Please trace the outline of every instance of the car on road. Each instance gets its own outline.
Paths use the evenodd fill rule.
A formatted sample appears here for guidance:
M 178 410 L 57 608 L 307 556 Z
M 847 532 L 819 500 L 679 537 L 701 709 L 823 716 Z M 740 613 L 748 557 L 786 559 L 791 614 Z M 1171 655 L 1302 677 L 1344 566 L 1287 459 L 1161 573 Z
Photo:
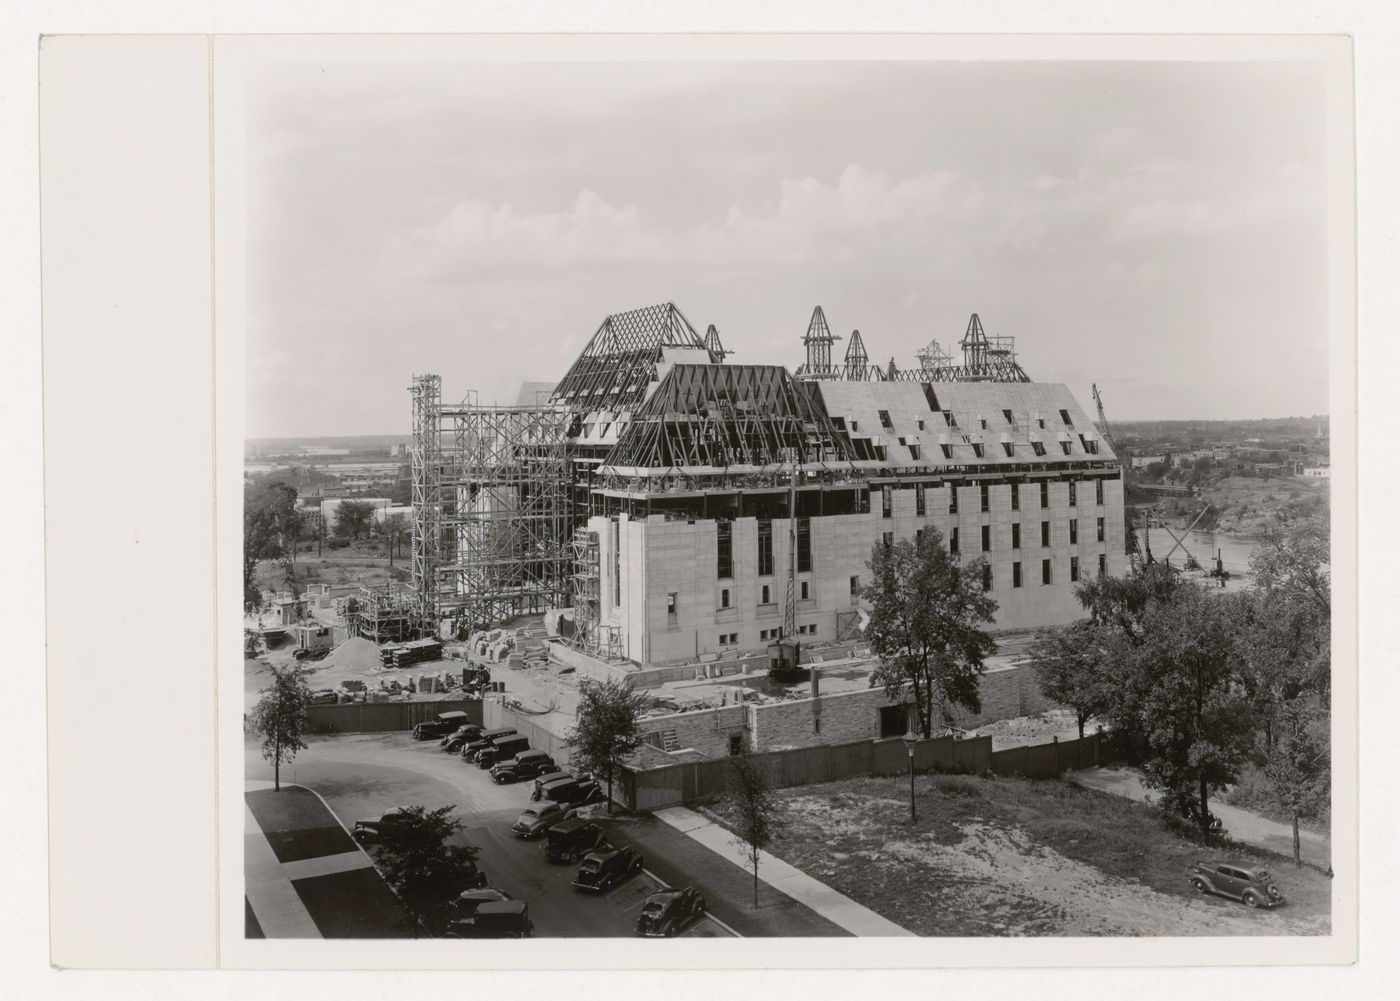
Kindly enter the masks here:
M 556 781 L 575 778 L 568 770 L 556 770 L 541 775 L 534 780 L 530 799 L 537 802 L 543 798 L 543 788 Z
M 462 747 L 461 755 L 465 761 L 475 762 L 478 754 L 481 750 L 492 745 L 493 741 L 499 738 L 515 734 L 514 728 L 504 727 L 481 731 L 475 739 L 465 742 Z
M 528 907 L 524 902 L 515 900 L 505 900 L 481 903 L 470 916 L 452 922 L 446 937 L 465 938 L 526 938 L 533 934 L 533 925 L 529 917 Z
M 540 750 L 528 750 L 517 753 L 514 757 L 499 761 L 490 768 L 490 775 L 495 784 L 505 784 L 527 780 L 555 769 L 555 763 L 547 752 Z
M 508 893 L 499 889 L 488 887 L 465 890 L 459 894 L 453 904 L 453 920 L 459 920 L 469 917 L 477 911 L 482 904 L 509 901 L 515 899 Z
M 456 729 L 470 722 L 467 712 L 451 711 L 439 714 L 435 719 L 415 724 L 411 731 L 415 740 L 437 739 L 452 734 Z
M 528 840 L 540 837 L 555 825 L 572 818 L 574 813 L 573 808 L 552 802 L 526 808 L 520 815 L 510 829 L 513 834 Z
M 489 769 L 498 762 L 510 759 L 530 749 L 529 738 L 517 733 L 493 739 L 489 745 L 478 750 L 475 761 L 478 767 L 484 770 Z
M 1195 864 L 1188 872 L 1188 877 L 1193 888 L 1203 894 L 1212 893 L 1240 900 L 1252 908 L 1266 907 L 1271 908 L 1284 903 L 1284 898 L 1267 869 L 1233 862 L 1203 861 Z
M 623 880 L 641 872 L 643 868 L 643 857 L 637 849 L 629 846 L 619 847 L 605 845 L 585 855 L 572 885 L 576 888 L 597 892 L 605 892 Z
M 601 845 L 604 839 L 603 828 L 597 823 L 579 818 L 574 818 L 556 825 L 548 830 L 545 846 L 545 854 L 548 861 L 571 864 L 578 862 L 581 857 Z
M 380 842 L 402 828 L 411 819 L 406 807 L 397 807 L 384 813 L 378 818 L 359 820 L 355 822 L 352 833 L 358 841 L 369 843 Z
M 482 727 L 478 724 L 468 723 L 459 727 L 452 733 L 442 738 L 439 746 L 445 751 L 451 753 L 459 752 L 466 742 L 476 739 L 480 735 Z
M 665 888 L 648 896 L 644 901 L 636 923 L 636 934 L 646 937 L 668 937 L 676 935 L 689 923 L 702 917 L 706 911 L 705 899 L 692 885 L 684 888 Z

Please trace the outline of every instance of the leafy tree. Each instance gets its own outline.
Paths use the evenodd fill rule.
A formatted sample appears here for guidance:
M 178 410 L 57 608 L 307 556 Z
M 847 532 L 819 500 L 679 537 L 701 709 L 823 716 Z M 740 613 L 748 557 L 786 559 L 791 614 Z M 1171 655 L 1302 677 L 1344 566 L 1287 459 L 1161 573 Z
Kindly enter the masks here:
M 1330 739 L 1327 731 L 1328 715 L 1324 708 L 1312 699 L 1300 696 L 1286 703 L 1281 713 L 1279 738 L 1265 767 L 1265 777 L 1274 802 L 1291 818 L 1294 866 L 1301 866 L 1299 819 L 1316 817 L 1330 800 Z
M 638 748 L 642 740 L 639 718 L 647 703 L 646 695 L 634 692 L 624 683 L 615 678 L 609 678 L 605 683 L 581 678 L 579 685 L 580 698 L 576 723 L 568 733 L 572 759 L 594 774 L 606 779 L 608 792 L 608 813 L 612 812 L 612 785 L 618 761 Z
M 273 683 L 262 691 L 262 696 L 249 714 L 249 727 L 262 738 L 261 748 L 264 759 L 274 764 L 275 789 L 280 790 L 280 764 L 294 760 L 298 750 L 306 748 L 301 739 L 306 727 L 306 709 L 311 695 L 305 679 L 315 671 L 295 664 L 282 669 L 269 664 L 267 669 L 273 676 Z
M 344 500 L 336 508 L 334 518 L 334 530 L 337 535 L 354 540 L 358 540 L 368 535 L 374 522 L 374 505 L 368 501 Z
M 294 548 L 298 519 L 295 508 L 297 494 L 295 488 L 283 482 L 265 480 L 245 487 L 244 510 L 243 578 L 245 610 L 256 611 L 261 605 L 261 595 L 255 583 L 255 573 L 258 562 L 265 559 L 288 559 Z
M 397 548 L 401 554 L 401 545 L 409 536 L 409 524 L 403 513 L 395 513 L 387 516 L 378 524 L 387 541 L 391 568 L 394 564 L 395 552 Z
M 1086 619 L 1062 627 L 1044 630 L 1037 636 L 1029 651 L 1029 656 L 1036 666 L 1041 690 L 1045 697 L 1074 709 L 1080 739 L 1084 738 L 1085 726 L 1089 719 L 1103 713 L 1110 703 L 1116 647 L 1122 642 L 1111 631 Z
M 934 708 L 940 708 L 945 721 L 951 723 L 950 706 L 962 705 L 974 714 L 980 712 L 979 683 L 985 671 L 984 659 L 996 651 L 996 643 L 982 627 L 993 622 L 997 604 L 982 587 L 985 562 L 981 557 L 964 564 L 944 550 L 938 531 L 930 528 L 915 540 L 905 539 L 887 546 L 877 542 L 868 565 L 873 579 L 862 588 L 861 596 L 870 605 L 870 620 L 864 632 L 880 662 L 871 679 L 872 686 L 882 683 L 891 699 L 910 687 L 924 737 L 932 736 Z
M 1132 651 L 1125 683 L 1115 694 L 1109 713 L 1127 729 L 1141 735 L 1145 784 L 1162 792 L 1164 805 L 1179 812 L 1196 815 L 1204 832 L 1209 830 L 1208 796 L 1235 782 L 1254 737 L 1248 700 L 1239 682 L 1237 649 L 1239 604 L 1238 596 L 1214 596 L 1194 584 L 1181 584 L 1168 600 L 1152 602 L 1143 618 L 1143 641 Z
M 1076 597 L 1088 612 L 1091 622 L 1115 630 L 1134 647 L 1144 641 L 1144 619 L 1154 602 L 1169 600 L 1182 583 L 1179 574 L 1162 564 L 1152 563 L 1122 577 L 1103 575 L 1091 577 L 1076 589 Z
M 773 795 L 765 773 L 751 754 L 745 750 L 729 758 L 729 768 L 725 798 L 734 807 L 736 826 L 734 843 L 743 847 L 751 865 L 753 877 L 753 906 L 758 908 L 759 866 L 762 852 L 772 842 L 776 826 L 777 800 Z
M 266 650 L 266 644 L 260 630 L 251 628 L 244 628 L 245 659 L 255 659 Z
M 481 882 L 476 863 L 480 853 L 477 847 L 451 841 L 462 829 L 461 820 L 451 816 L 455 804 L 429 811 L 423 806 L 405 807 L 407 819 L 385 832 L 375 852 L 376 861 L 386 880 L 395 891 L 421 930 L 432 936 L 441 936 L 450 928 L 455 898 L 464 890 L 477 886 Z

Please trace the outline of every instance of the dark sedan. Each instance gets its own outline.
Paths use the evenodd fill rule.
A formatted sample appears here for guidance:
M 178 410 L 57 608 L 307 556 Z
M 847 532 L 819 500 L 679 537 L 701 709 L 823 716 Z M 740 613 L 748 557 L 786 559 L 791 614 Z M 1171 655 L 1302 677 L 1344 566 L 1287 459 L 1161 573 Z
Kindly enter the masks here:
M 667 888 L 648 896 L 644 902 L 636 923 L 636 934 L 647 937 L 670 937 L 676 935 L 688 924 L 702 917 L 706 911 L 705 900 L 692 885 L 681 889 Z

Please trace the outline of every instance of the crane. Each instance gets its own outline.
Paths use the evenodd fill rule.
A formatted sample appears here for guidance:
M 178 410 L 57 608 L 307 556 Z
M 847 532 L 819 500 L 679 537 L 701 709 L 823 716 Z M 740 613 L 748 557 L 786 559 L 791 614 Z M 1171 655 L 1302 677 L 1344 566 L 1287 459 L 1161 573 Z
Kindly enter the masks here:
M 1116 449 L 1105 414 L 1099 391 L 1096 384 L 1091 384 L 1093 398 L 1096 406 L 1100 433 L 1110 447 Z

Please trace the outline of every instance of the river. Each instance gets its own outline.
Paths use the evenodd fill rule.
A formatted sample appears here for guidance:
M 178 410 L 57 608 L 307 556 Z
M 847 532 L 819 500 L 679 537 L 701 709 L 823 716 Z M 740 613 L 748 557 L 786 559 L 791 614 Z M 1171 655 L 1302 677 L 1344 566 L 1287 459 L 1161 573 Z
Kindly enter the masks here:
M 1175 540 L 1180 539 L 1205 569 L 1212 569 L 1218 551 L 1225 568 L 1233 576 L 1248 574 L 1251 556 L 1258 546 L 1257 540 L 1234 537 L 1220 533 L 1196 530 L 1184 533 L 1179 527 L 1170 529 L 1153 528 L 1146 539 L 1140 522 L 1136 527 L 1140 547 L 1145 547 L 1149 539 L 1153 556 L 1160 561 L 1170 556 L 1170 563 L 1179 567 L 1185 563 L 1186 556 Z

